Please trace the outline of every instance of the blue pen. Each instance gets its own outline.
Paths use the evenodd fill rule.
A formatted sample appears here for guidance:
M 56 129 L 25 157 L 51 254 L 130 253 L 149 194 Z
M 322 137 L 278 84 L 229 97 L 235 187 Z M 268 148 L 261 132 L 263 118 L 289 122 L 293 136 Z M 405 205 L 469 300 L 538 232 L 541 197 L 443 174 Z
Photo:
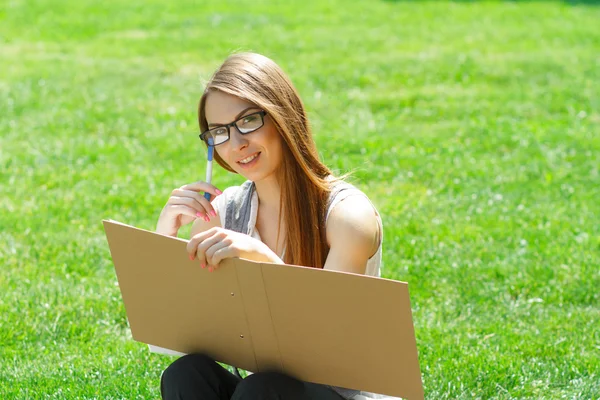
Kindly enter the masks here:
M 212 138 L 208 138 L 208 155 L 206 171 L 206 177 L 205 181 L 210 184 L 211 183 L 212 175 L 212 165 L 214 149 L 213 140 Z M 209 192 L 205 192 L 204 195 L 205 198 L 210 201 L 211 194 Z

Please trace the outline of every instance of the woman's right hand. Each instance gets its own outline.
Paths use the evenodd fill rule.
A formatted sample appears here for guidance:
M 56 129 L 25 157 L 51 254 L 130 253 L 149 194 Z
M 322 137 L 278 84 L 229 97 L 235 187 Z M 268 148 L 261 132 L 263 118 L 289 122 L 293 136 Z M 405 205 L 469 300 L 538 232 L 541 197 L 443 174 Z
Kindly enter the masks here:
M 214 186 L 208 183 L 201 181 L 197 182 L 185 185 L 172 191 L 171 195 L 163 209 L 158 220 L 156 232 L 167 235 L 176 237 L 178 232 L 181 227 L 192 222 L 197 218 L 201 218 L 207 221 L 218 216 L 212 206 L 211 201 L 222 192 Z M 199 192 L 207 192 L 211 194 L 210 202 Z

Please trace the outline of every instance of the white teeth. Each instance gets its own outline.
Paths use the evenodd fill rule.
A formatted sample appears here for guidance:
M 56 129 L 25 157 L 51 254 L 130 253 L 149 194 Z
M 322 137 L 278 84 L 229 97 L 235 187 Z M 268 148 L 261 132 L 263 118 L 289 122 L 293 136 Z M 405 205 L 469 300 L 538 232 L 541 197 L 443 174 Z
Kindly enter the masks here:
M 239 163 L 246 164 L 255 159 L 258 155 L 258 153 L 240 161 L 239 162 Z

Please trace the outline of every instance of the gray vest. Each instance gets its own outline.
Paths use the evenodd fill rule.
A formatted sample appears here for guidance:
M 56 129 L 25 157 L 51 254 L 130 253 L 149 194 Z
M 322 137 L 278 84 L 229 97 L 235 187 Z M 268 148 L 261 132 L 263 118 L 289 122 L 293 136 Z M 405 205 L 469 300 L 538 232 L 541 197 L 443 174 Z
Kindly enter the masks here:
M 228 200 L 226 206 L 225 225 L 223 228 L 246 234 L 249 234 L 249 223 L 251 211 L 251 203 L 252 195 L 255 189 L 255 184 L 251 181 L 245 181 L 240 187 Z

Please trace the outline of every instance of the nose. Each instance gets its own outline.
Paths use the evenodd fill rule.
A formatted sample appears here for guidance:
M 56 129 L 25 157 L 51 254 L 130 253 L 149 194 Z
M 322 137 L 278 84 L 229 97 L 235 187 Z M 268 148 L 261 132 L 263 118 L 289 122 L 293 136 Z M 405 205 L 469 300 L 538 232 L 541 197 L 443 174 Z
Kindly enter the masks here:
M 248 146 L 248 141 L 246 137 L 240 133 L 236 126 L 235 125 L 231 127 L 230 128 L 230 141 L 229 139 L 231 145 L 234 150 L 241 150 Z

